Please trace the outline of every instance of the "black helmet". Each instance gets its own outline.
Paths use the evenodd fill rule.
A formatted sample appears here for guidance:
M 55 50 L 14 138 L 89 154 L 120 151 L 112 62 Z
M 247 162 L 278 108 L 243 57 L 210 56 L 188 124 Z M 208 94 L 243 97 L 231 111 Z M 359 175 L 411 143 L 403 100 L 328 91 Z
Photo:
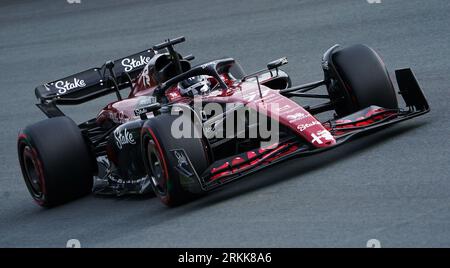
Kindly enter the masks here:
M 178 85 L 181 95 L 186 96 L 192 96 L 200 94 L 204 94 L 210 90 L 210 83 L 206 76 L 202 75 L 198 75 L 200 76 L 194 76 L 180 82 Z

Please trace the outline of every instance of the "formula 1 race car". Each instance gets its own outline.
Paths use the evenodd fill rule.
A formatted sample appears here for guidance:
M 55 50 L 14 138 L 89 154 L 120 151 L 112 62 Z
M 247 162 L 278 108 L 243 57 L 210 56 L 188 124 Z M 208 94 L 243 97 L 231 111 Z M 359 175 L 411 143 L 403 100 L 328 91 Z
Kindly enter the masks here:
M 323 80 L 293 87 L 289 75 L 279 68 L 288 62 L 283 58 L 270 62 L 265 69 L 248 75 L 233 58 L 224 58 L 191 67 L 192 55 L 182 56 L 173 46 L 186 40 L 183 36 L 154 46 L 150 49 L 102 65 L 37 87 L 34 92 L 39 100 L 37 105 L 48 118 L 25 128 L 18 136 L 18 154 L 23 175 L 29 191 L 39 205 L 47 207 L 58 205 L 90 193 L 117 195 L 155 193 L 165 205 L 171 206 L 183 203 L 253 172 L 293 157 L 303 157 L 337 147 L 355 136 L 427 113 L 429 105 L 411 69 L 395 70 L 399 93 L 405 102 L 405 108 L 399 108 L 395 90 L 384 63 L 374 50 L 364 45 L 344 47 L 336 45 L 327 50 L 322 58 Z M 77 105 L 114 92 L 118 100 L 108 104 L 93 119 L 77 124 L 59 109 L 58 105 Z M 324 103 L 313 105 L 302 103 L 303 98 L 325 99 Z M 325 86 L 327 94 L 310 93 L 312 89 Z M 124 89 L 131 90 L 126 98 L 121 96 Z M 319 120 L 318 114 L 324 115 L 328 113 L 327 119 Z

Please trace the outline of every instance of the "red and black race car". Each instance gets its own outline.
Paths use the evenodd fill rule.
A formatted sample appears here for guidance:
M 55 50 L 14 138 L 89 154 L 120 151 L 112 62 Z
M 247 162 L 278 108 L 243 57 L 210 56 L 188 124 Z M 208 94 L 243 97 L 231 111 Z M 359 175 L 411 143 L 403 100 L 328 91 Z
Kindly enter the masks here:
M 154 46 L 150 49 L 115 61 L 109 61 L 98 68 L 94 68 L 36 87 L 35 92 L 39 101 L 37 105 L 49 118 L 28 126 L 20 133 L 18 140 L 18 155 L 25 182 L 34 200 L 41 206 L 49 207 L 69 201 L 92 192 L 113 195 L 155 193 L 162 202 L 170 206 L 180 204 L 248 174 L 293 157 L 302 157 L 332 149 L 358 135 L 427 113 L 430 107 L 411 69 L 395 70 L 399 93 L 406 104 L 404 108 L 399 107 L 395 90 L 384 63 L 374 50 L 364 45 L 356 45 L 343 48 L 336 45 L 326 51 L 322 60 L 323 80 L 293 87 L 289 75 L 279 68 L 288 62 L 283 58 L 269 63 L 265 69 L 248 75 L 233 58 L 224 58 L 191 67 L 192 55 L 183 56 L 174 50 L 174 45 L 186 41 L 183 36 Z M 116 93 L 117 101 L 107 104 L 96 117 L 78 125 L 59 109 L 58 105 L 77 105 L 105 95 Z M 314 105 L 302 103 L 305 98 L 324 99 L 322 103 Z M 313 89 L 324 86 L 328 94 L 310 93 Z M 125 99 L 122 95 L 124 88 L 131 90 Z

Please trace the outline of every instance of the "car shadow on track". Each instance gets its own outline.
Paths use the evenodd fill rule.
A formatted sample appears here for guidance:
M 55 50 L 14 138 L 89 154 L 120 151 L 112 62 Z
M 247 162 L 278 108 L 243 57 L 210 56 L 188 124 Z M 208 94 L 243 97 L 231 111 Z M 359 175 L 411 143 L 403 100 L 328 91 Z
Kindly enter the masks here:
M 215 204 L 223 202 L 236 196 L 251 192 L 273 185 L 302 176 L 328 165 L 331 165 L 341 160 L 352 157 L 360 157 L 359 155 L 370 148 L 411 131 L 425 126 L 429 122 L 421 121 L 408 124 L 400 125 L 385 129 L 375 131 L 367 136 L 358 137 L 351 141 L 337 148 L 317 155 L 289 160 L 276 165 L 277 168 L 270 167 L 242 179 L 225 187 L 212 192 L 205 197 L 198 200 L 189 208 L 193 210 L 211 206 Z
M 373 131 L 371 134 L 356 138 L 349 142 L 335 149 L 319 154 L 307 157 L 292 159 L 275 165 L 277 168 L 270 167 L 243 178 L 235 182 L 213 191 L 207 195 L 187 204 L 181 205 L 170 210 L 194 210 L 213 205 L 227 200 L 239 195 L 247 193 L 279 183 L 302 176 L 328 165 L 334 164 L 341 160 L 352 157 L 359 157 L 358 155 L 381 143 L 394 138 L 415 129 L 425 126 L 428 122 L 416 122 L 408 124 L 399 125 L 385 129 Z M 153 198 L 158 201 L 154 194 L 148 194 L 144 195 L 105 196 L 98 195 L 94 195 L 95 198 L 104 199 L 112 198 L 118 201 L 127 201 L 132 202 L 147 201 Z

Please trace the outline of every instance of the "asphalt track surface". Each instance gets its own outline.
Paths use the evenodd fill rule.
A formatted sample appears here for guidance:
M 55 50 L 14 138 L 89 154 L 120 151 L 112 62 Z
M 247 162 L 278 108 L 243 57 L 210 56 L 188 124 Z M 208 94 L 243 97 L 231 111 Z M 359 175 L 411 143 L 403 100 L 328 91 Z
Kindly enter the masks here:
M 449 111 L 450 57 L 450 0 L 382 0 L 382 4 L 368 4 L 366 0 L 243 1 L 201 0 L 185 1 L 120 1 L 106 1 L 82 0 L 82 4 L 68 4 L 65 0 L 49 1 L 1 1 L 0 6 L 0 123 L 0 247 L 64 247 L 68 239 L 77 238 L 84 247 L 365 247 L 368 240 L 374 238 L 380 240 L 383 247 L 450 247 L 450 116 Z M 336 150 L 309 158 L 292 160 L 255 174 L 192 203 L 173 209 L 167 208 L 155 198 L 145 197 L 100 198 L 92 195 L 53 209 L 42 209 L 32 202 L 21 176 L 16 153 L 16 139 L 19 128 L 45 118 L 35 106 L 34 87 L 39 84 L 65 76 L 144 49 L 167 38 L 185 35 L 187 42 L 179 47 L 181 53 L 193 53 L 199 62 L 226 56 L 237 58 L 248 72 L 262 68 L 266 62 L 282 56 L 288 56 L 289 64 L 285 69 L 293 78 L 294 84 L 321 79 L 320 57 L 326 49 L 336 43 L 344 45 L 363 43 L 370 45 L 381 54 L 391 72 L 397 68 L 412 67 L 430 102 L 432 113 L 354 141 Z M 94 116 L 105 100 L 85 104 L 82 109 L 68 109 L 77 120 Z

